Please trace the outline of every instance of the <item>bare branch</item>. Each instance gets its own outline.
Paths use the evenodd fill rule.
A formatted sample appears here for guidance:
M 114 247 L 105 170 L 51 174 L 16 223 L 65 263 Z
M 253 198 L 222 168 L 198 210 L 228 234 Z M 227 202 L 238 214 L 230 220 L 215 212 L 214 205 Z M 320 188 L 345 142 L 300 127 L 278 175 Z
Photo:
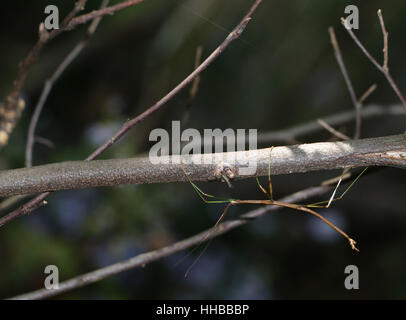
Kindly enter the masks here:
M 392 77 L 390 73 L 387 65 L 388 63 L 387 59 L 388 59 L 387 53 L 385 54 L 383 67 L 381 66 L 362 44 L 354 33 L 351 28 L 346 28 L 345 23 L 345 19 L 341 17 L 341 21 L 344 27 L 347 31 L 351 37 L 367 58 L 373 63 L 378 70 L 382 72 L 400 100 L 405 110 L 406 110 L 406 100 L 395 82 Z M 388 51 L 387 44 L 387 36 L 385 36 L 386 30 L 384 26 L 381 11 L 378 11 L 378 15 L 380 19 L 382 28 L 384 33 L 384 46 L 384 50 Z
M 128 0 L 109 7 L 98 10 L 96 10 L 86 14 L 84 14 L 73 19 L 69 22 L 64 30 L 65 31 L 71 30 L 73 29 L 77 26 L 81 24 L 84 24 L 90 21 L 101 17 L 107 15 L 111 15 L 118 11 L 122 10 L 127 8 L 141 3 L 148 0 Z
M 370 86 L 361 97 L 359 100 L 359 101 L 361 104 L 376 90 L 377 86 L 378 85 L 374 84 Z
M 350 140 L 350 138 L 346 135 L 335 129 L 330 125 L 328 123 L 321 119 L 317 119 L 318 123 L 328 131 L 340 139 L 345 140 Z
M 242 33 L 251 19 L 251 15 L 262 1 L 263 0 L 257 0 L 246 15 L 241 21 L 220 45 L 220 46 L 216 48 L 206 60 L 188 76 L 172 90 L 160 100 L 138 116 L 128 121 L 109 139 L 100 147 L 89 156 L 85 160 L 93 160 L 106 150 L 137 124 L 145 119 L 153 113 L 162 107 L 181 91 L 185 88 L 221 54 L 230 44 L 230 43 L 239 38 Z
M 142 267 L 148 264 L 189 248 L 199 244 L 203 241 L 209 240 L 246 224 L 251 221 L 261 217 L 272 211 L 280 210 L 282 207 L 274 206 L 263 206 L 258 209 L 249 212 L 240 216 L 240 218 L 235 220 L 223 222 L 216 227 L 215 229 L 211 228 L 200 233 L 194 236 L 175 243 L 166 247 L 148 252 L 103 268 L 81 275 L 60 283 L 58 289 L 52 290 L 42 289 L 10 298 L 17 300 L 26 300 L 43 299 L 52 297 L 71 290 L 76 289 L 101 280 L 119 273 L 138 267 Z M 332 190 L 331 186 L 320 186 L 306 189 L 279 200 L 288 203 L 292 203 L 304 201 L 310 198 L 324 194 Z

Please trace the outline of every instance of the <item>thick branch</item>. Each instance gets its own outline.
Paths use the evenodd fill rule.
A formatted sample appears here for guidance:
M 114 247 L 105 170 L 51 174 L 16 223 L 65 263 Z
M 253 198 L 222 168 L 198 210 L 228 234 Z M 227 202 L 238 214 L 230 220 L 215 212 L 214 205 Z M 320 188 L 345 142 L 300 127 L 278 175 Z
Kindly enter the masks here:
M 30 194 L 48 191 L 129 184 L 164 183 L 182 181 L 186 181 L 185 173 L 181 169 L 179 156 L 168 156 L 160 159 L 168 164 L 152 164 L 149 158 L 116 159 L 106 160 L 65 162 L 20 169 L 4 171 L 0 173 L 0 196 L 4 197 L 21 194 Z M 392 136 L 339 142 L 326 142 L 277 147 L 273 148 L 271 158 L 271 171 L 272 175 L 335 169 L 350 167 L 378 166 L 391 166 L 406 168 L 406 134 Z M 202 154 L 192 155 L 190 164 L 185 163 L 186 159 L 182 160 L 184 169 L 193 181 L 211 181 L 216 179 L 219 168 L 229 168 L 233 174 L 234 178 L 239 179 L 255 176 L 266 176 L 268 172 L 270 148 L 264 149 L 203 155 Z M 247 167 L 248 160 L 250 164 L 256 163 L 257 170 L 247 175 L 239 175 L 239 169 Z M 245 163 L 239 164 L 240 159 L 245 159 Z M 238 160 L 230 163 L 230 159 Z

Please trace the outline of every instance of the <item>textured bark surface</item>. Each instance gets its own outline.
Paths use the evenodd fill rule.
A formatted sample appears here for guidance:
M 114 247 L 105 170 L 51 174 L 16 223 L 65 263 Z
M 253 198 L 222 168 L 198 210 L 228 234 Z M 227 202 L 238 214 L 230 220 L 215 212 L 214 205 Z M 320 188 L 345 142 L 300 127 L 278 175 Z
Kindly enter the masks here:
M 182 181 L 187 181 L 180 165 L 180 156 L 169 156 L 161 159 L 167 160 L 168 164 L 152 164 L 148 157 L 140 158 L 64 162 L 27 168 L 4 171 L 0 173 L 0 193 L 2 197 L 20 194 L 31 194 L 49 191 L 129 184 L 164 183 Z M 272 149 L 271 164 L 271 175 L 334 169 L 349 167 L 378 166 L 392 166 L 406 169 L 406 134 L 392 136 L 340 142 L 326 142 L 276 147 Z M 268 174 L 270 148 L 256 150 L 191 156 L 192 164 L 186 164 L 186 158 L 182 160 L 184 169 L 192 180 L 201 181 L 207 181 L 220 180 L 223 175 L 231 179 L 248 178 L 254 176 L 264 176 Z M 256 162 L 256 171 L 246 175 L 241 175 L 238 169 L 247 167 L 247 163 L 241 164 L 229 162 L 230 158 L 241 156 L 252 163 Z M 203 163 L 204 156 L 206 163 L 211 159 L 211 164 L 196 164 L 196 162 Z

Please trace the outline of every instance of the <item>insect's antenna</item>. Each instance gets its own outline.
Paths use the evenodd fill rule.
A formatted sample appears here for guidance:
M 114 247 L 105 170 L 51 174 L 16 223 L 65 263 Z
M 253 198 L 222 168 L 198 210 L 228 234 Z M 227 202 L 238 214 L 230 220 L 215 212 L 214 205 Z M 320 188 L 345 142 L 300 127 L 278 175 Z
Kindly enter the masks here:
M 212 238 L 211 237 L 213 234 L 217 229 L 220 223 L 223 221 L 226 214 L 230 207 L 233 203 L 229 202 L 221 215 L 214 226 L 207 232 L 206 236 L 202 239 L 200 243 L 202 243 L 209 239 L 211 240 L 205 245 L 205 246 L 201 252 L 191 265 L 189 267 L 185 273 L 185 278 L 186 278 L 188 274 L 202 256 L 209 246 L 211 242 Z

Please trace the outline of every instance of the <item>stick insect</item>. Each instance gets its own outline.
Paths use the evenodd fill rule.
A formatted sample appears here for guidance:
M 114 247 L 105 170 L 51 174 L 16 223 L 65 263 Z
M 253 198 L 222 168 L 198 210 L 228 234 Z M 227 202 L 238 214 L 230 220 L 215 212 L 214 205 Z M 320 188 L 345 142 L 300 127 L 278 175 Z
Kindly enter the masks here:
M 349 169 L 344 169 L 329 200 L 319 202 L 310 204 L 295 204 L 278 201 L 273 199 L 273 191 L 270 171 L 271 173 L 271 155 L 273 147 L 271 147 L 269 155 L 268 178 L 268 185 L 269 189 L 267 190 L 262 186 L 257 176 L 256 178 L 257 184 L 261 191 L 269 198 L 265 200 L 247 200 L 228 198 L 223 198 L 211 195 L 204 192 L 192 181 L 186 172 L 181 161 L 181 167 L 187 179 L 201 199 L 206 203 L 228 203 L 215 224 L 212 229 L 201 242 L 201 243 L 205 242 L 216 229 L 224 219 L 225 216 L 231 206 L 243 204 L 273 205 L 281 207 L 290 208 L 299 211 L 308 213 L 316 217 L 321 220 L 348 240 L 349 244 L 353 250 L 359 252 L 359 250 L 356 246 L 356 241 L 349 237 L 345 232 L 330 221 L 312 209 L 310 208 L 328 208 L 331 204 L 334 201 L 342 199 L 343 197 L 356 182 L 366 170 L 366 168 L 359 174 L 349 186 L 340 196 L 336 197 L 335 196 L 339 186 L 345 175 L 348 174 Z M 202 251 L 185 273 L 185 277 L 201 257 L 209 245 L 209 242 L 203 249 Z M 190 255 L 197 247 L 189 253 Z

